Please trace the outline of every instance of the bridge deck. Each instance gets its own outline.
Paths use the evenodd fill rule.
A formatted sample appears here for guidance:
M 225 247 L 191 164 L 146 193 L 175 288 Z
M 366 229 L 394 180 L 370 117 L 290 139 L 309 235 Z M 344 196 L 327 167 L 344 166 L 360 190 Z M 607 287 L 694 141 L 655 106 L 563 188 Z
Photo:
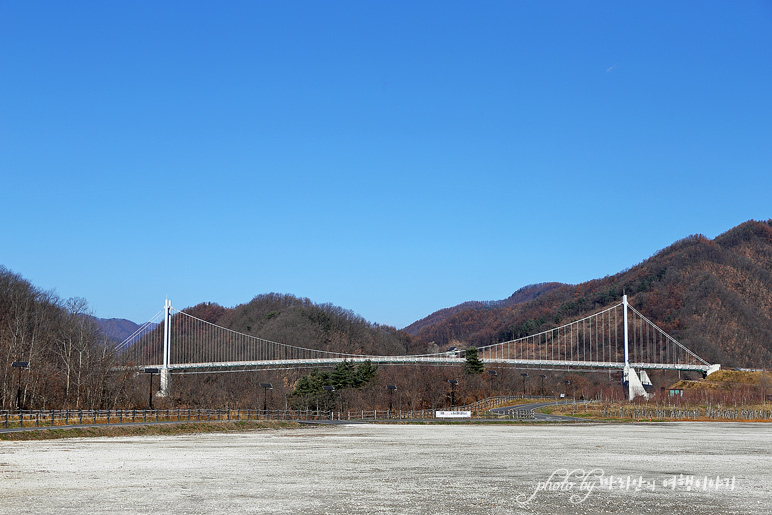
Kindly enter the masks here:
M 169 369 L 182 371 L 187 370 L 251 367 L 281 367 L 334 366 L 345 360 L 341 358 L 315 358 L 311 359 L 297 359 L 221 362 L 195 363 L 178 363 L 169 365 Z M 622 362 L 570 361 L 554 360 L 494 359 L 480 359 L 484 364 L 496 364 L 514 367 L 554 368 L 583 368 L 605 370 L 623 370 L 626 365 Z M 453 357 L 423 356 L 353 356 L 345 359 L 356 364 L 368 360 L 375 364 L 389 365 L 393 364 L 438 365 L 462 365 L 466 362 L 465 358 Z M 709 372 L 710 365 L 694 364 L 629 363 L 634 369 L 651 369 Z M 161 368 L 161 364 L 151 366 Z

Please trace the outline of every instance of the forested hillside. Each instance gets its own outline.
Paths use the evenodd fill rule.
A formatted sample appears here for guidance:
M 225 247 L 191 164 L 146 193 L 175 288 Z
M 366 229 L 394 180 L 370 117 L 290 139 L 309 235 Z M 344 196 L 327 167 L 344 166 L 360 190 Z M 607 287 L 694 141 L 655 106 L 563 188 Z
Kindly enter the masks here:
M 302 347 L 356 354 L 394 355 L 426 352 L 426 347 L 419 340 L 392 327 L 371 323 L 351 311 L 329 304 L 315 304 L 308 299 L 282 294 L 271 293 L 258 296 L 248 303 L 232 308 L 226 308 L 210 303 L 200 304 L 183 311 L 205 320 L 241 332 L 254 335 L 269 340 Z
M 62 300 L 52 293 L 40 290 L 17 274 L 0 266 L 0 400 L 3 409 L 15 408 L 19 388 L 22 408 L 94 408 L 142 406 L 147 402 L 147 384 L 145 374 L 117 370 L 116 339 L 108 337 L 104 325 L 90 315 L 86 301 L 82 299 Z M 190 314 L 209 322 L 274 341 L 308 348 L 360 354 L 401 354 L 426 352 L 426 347 L 417 339 L 392 327 L 370 323 L 352 312 L 330 304 L 316 305 L 308 299 L 271 293 L 255 297 L 251 302 L 232 308 L 226 308 L 213 303 L 203 303 L 184 310 Z M 181 374 L 175 379 L 172 397 L 163 401 L 177 405 L 212 405 L 220 403 L 251 405 L 254 400 L 254 374 Z M 272 374 L 269 380 L 276 382 L 277 393 L 286 397 L 301 374 L 292 371 Z M 12 362 L 29 362 L 29 369 L 13 368 Z M 133 325 L 118 321 L 113 324 L 128 331 Z
M 82 299 L 62 300 L 52 293 L 40 290 L 18 275 L 0 266 L 0 399 L 5 410 L 17 405 L 17 391 L 21 391 L 20 403 L 22 407 L 49 407 L 100 408 L 114 404 L 121 378 L 108 377 L 108 372 L 113 363 L 112 345 L 108 343 L 93 318 L 89 316 L 86 301 Z M 13 362 L 29 362 L 29 370 L 11 367 Z
M 216 304 L 205 303 L 184 309 L 185 312 L 203 320 L 240 332 L 277 342 L 308 348 L 356 354 L 400 355 L 427 352 L 420 340 L 392 327 L 370 323 L 351 311 L 328 304 L 317 305 L 306 298 L 271 293 L 257 296 L 251 302 L 232 308 L 225 308 Z M 227 405 L 244 407 L 255 406 L 255 392 L 260 392 L 259 383 L 266 382 L 273 383 L 273 390 L 267 401 L 269 406 L 284 408 L 291 406 L 326 406 L 334 397 L 311 391 L 320 389 L 322 384 L 338 385 L 336 396 L 349 407 L 381 406 L 386 402 L 383 381 L 393 380 L 397 373 L 405 385 L 412 374 L 398 367 L 392 367 L 373 381 L 366 381 L 354 388 L 344 389 L 335 373 L 354 365 L 342 364 L 331 371 L 313 369 L 308 377 L 308 369 L 274 370 L 262 370 L 244 374 L 221 373 L 183 374 L 175 376 L 172 396 L 168 400 L 172 405 L 195 406 Z M 414 373 L 426 378 L 426 371 Z
M 542 283 L 533 285 L 526 286 L 518 290 L 506 299 L 497 301 L 469 301 L 452 307 L 439 310 L 426 317 L 407 326 L 403 330 L 413 335 L 417 335 L 424 328 L 440 322 L 445 319 L 455 314 L 472 309 L 506 308 L 535 299 L 547 292 L 565 285 L 561 283 Z
M 618 274 L 576 285 L 565 285 L 554 288 L 531 300 L 505 307 L 480 305 L 457 311 L 417 331 L 421 338 L 445 346 L 485 345 L 542 331 L 620 301 L 623 291 L 627 293 L 632 305 L 661 327 L 708 361 L 743 367 L 772 367 L 772 220 L 767 222 L 747 222 L 711 240 L 701 235 L 690 236 L 673 244 L 640 264 Z

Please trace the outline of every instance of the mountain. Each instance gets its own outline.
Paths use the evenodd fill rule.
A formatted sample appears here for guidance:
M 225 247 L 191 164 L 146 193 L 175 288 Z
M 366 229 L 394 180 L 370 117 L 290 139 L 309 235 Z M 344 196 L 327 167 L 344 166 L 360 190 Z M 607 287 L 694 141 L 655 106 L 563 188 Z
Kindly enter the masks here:
M 561 283 L 541 283 L 523 287 L 515 292 L 507 299 L 495 301 L 468 301 L 452 307 L 439 310 L 422 319 L 411 324 L 403 329 L 406 332 L 413 335 L 418 335 L 420 331 L 424 328 L 440 322 L 444 319 L 462 311 L 472 309 L 482 309 L 510 307 L 514 305 L 536 299 L 544 293 L 565 285 Z
M 524 295 L 521 302 L 469 303 L 439 311 L 405 328 L 426 341 L 433 341 L 442 348 L 447 346 L 486 345 L 543 331 L 620 301 L 623 293 L 627 293 L 630 303 L 663 329 L 706 360 L 728 366 L 759 368 L 772 366 L 772 220 L 764 222 L 752 221 L 741 224 L 712 240 L 702 235 L 693 235 L 676 242 L 638 265 L 614 275 L 576 285 L 551 285 L 544 291 Z
M 133 322 L 125 319 L 119 319 L 115 318 L 107 319 L 92 317 L 103 334 L 109 339 L 116 341 L 121 342 L 134 333 L 140 327 L 141 326 Z

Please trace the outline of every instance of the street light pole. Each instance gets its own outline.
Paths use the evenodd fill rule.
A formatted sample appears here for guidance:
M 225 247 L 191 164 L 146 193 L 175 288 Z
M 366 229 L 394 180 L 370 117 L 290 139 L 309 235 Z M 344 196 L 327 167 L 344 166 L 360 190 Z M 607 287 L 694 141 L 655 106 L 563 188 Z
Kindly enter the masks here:
M 389 413 L 390 415 L 393 407 L 393 402 L 392 404 L 393 398 L 393 392 L 398 389 L 396 385 L 387 385 L 387 389 L 389 390 Z
M 451 384 L 451 408 L 452 410 L 455 405 L 455 387 L 458 383 L 458 380 L 452 379 L 447 381 Z
M 327 391 L 332 398 L 334 403 L 335 401 L 334 396 L 334 392 L 336 392 L 336 390 L 334 386 L 330 385 L 325 385 L 324 387 L 323 385 L 323 390 Z M 330 416 L 331 420 L 334 416 L 334 409 L 335 406 L 333 404 L 333 408 L 330 412 Z
M 12 368 L 18 368 L 18 377 L 17 400 L 17 411 L 21 412 L 21 370 L 28 370 L 29 366 L 29 362 L 21 361 L 17 361 L 12 363 Z
M 493 378 L 497 376 L 497 371 L 495 370 L 488 370 L 489 378 L 489 397 L 493 396 L 492 388 Z
M 260 383 L 259 386 L 264 388 L 264 402 L 263 411 L 267 413 L 267 390 L 272 390 L 273 388 L 272 383 Z
M 149 374 L 149 409 L 152 410 L 153 408 L 153 401 L 152 403 L 153 395 L 153 391 L 152 393 L 153 385 L 153 373 L 159 373 L 159 368 L 145 368 L 144 371 L 145 373 Z
M 525 396 L 525 382 L 528 375 L 527 373 L 521 373 L 522 378 L 523 392 L 523 399 Z
M 546 377 L 545 373 L 540 375 L 541 381 L 541 387 L 540 392 L 543 397 L 545 395 L 544 386 L 544 380 Z

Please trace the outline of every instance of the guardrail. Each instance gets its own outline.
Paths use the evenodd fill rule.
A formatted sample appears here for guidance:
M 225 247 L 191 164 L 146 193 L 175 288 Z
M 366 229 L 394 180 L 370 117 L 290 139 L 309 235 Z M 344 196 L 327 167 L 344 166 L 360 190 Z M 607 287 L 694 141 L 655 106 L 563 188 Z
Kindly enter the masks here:
M 474 411 L 483 411 L 498 407 L 504 406 L 508 403 L 523 399 L 523 396 L 511 395 L 506 396 L 493 396 L 482 399 L 470 404 L 458 407 L 455 409 Z
M 519 419 L 535 419 L 535 409 L 517 409 L 513 408 L 513 409 L 506 410 L 506 414 L 514 418 Z
M 453 409 L 475 411 L 484 411 L 499 407 L 503 407 L 516 401 L 535 400 L 541 400 L 546 402 L 559 401 L 564 399 L 558 397 L 542 395 L 508 395 L 504 396 L 493 396 L 482 399 L 470 404 L 456 407 Z

